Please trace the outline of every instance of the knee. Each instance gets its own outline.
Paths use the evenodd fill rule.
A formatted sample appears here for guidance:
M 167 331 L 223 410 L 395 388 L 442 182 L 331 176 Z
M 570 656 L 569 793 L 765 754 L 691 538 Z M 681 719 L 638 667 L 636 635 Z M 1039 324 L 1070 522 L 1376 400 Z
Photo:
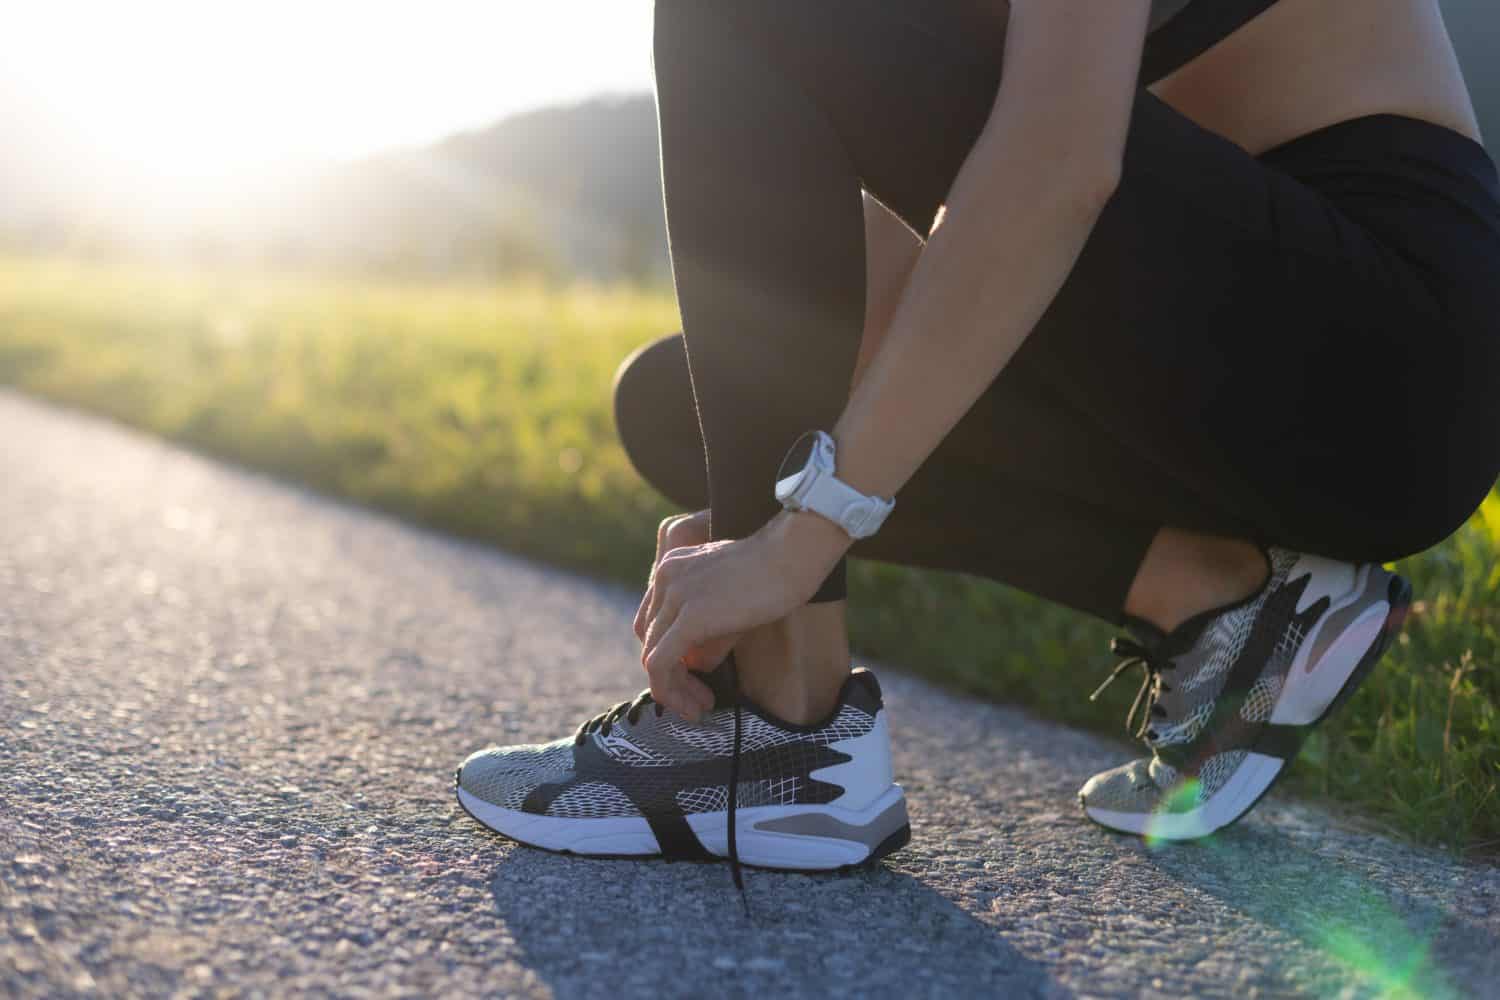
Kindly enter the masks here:
M 621 363 L 614 374 L 612 392 L 616 431 L 628 459 L 643 478 L 672 501 L 688 509 L 698 509 L 707 505 L 703 448 L 683 336 L 674 333 L 647 344 L 631 353 Z
M 1408 470 L 1402 475 L 1408 484 L 1403 488 L 1389 487 L 1392 494 L 1381 524 L 1370 526 L 1383 540 L 1383 551 L 1371 556 L 1380 561 L 1393 561 L 1415 555 L 1439 545 L 1461 529 L 1482 504 L 1495 486 L 1496 470 L 1488 465 L 1482 468 L 1468 461 L 1467 468 L 1448 467 L 1425 475 Z
M 684 387 L 691 406 L 691 386 L 683 334 L 673 333 L 641 346 L 624 358 L 613 375 L 611 392 L 617 428 L 622 439 L 639 436 L 661 422 L 664 416 L 680 417 L 681 414 L 663 414 L 674 403 L 680 403 Z
M 1447 484 L 1437 479 L 1430 484 L 1430 496 L 1412 505 L 1404 525 L 1405 531 L 1399 538 L 1398 557 L 1402 558 L 1420 553 L 1438 545 L 1460 530 L 1480 507 L 1495 485 L 1494 473 L 1490 472 L 1482 481 L 1475 479 Z

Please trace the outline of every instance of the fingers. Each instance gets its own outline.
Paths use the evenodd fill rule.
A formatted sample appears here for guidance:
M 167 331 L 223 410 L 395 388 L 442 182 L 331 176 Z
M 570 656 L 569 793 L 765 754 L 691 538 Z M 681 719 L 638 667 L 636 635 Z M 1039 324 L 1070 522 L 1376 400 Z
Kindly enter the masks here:
M 659 621 L 667 604 L 667 596 L 670 590 L 669 578 L 676 572 L 676 568 L 672 563 L 672 556 L 685 550 L 674 549 L 658 564 L 647 592 L 643 599 L 644 613 L 642 617 L 642 626 L 639 638 L 643 645 L 650 645 L 652 632 L 659 634 L 671 621 Z M 672 615 L 677 609 L 673 606 Z
M 680 582 L 683 576 L 691 573 L 695 557 L 705 551 L 706 545 L 676 547 L 667 552 L 657 565 L 648 592 L 643 601 L 645 607 L 640 638 L 644 645 L 651 645 L 651 633 L 662 634 L 690 591 Z
M 676 621 L 684 600 L 681 587 L 673 585 L 672 581 L 677 571 L 677 566 L 670 557 L 661 564 L 646 599 L 647 606 L 642 640 L 643 646 L 641 657 L 643 666 L 647 664 L 649 655 L 659 646 L 662 639 Z M 678 656 L 686 652 L 685 648 L 679 651 Z
M 652 589 L 654 584 L 648 580 L 647 588 L 639 605 L 633 623 L 633 630 L 638 640 L 644 643 L 646 638 L 646 627 L 648 620 L 647 615 L 648 607 L 652 599 Z
M 709 534 L 709 511 L 702 511 L 672 515 L 665 518 L 658 525 L 656 554 L 649 574 L 647 588 L 635 616 L 632 628 L 639 641 L 644 643 L 657 568 L 666 554 L 676 548 L 691 547 L 707 543 Z
M 724 541 L 671 549 L 657 565 L 644 605 L 642 665 L 649 677 L 653 696 L 665 706 L 691 720 L 712 709 L 713 692 L 690 672 L 712 670 L 726 656 L 745 627 L 743 595 L 730 580 L 740 580 L 744 574 L 736 571 L 736 542 Z
M 653 597 L 656 570 L 664 553 L 670 549 L 669 539 L 674 525 L 688 515 L 679 514 L 666 517 L 659 522 L 657 534 L 656 550 L 648 577 L 647 586 L 633 621 L 632 628 L 639 641 L 645 642 L 646 627 L 649 620 L 648 613 Z
M 657 537 L 656 563 L 659 563 L 666 553 L 675 548 L 699 545 L 708 541 L 709 531 L 707 510 L 694 513 L 673 515 L 659 523 Z
M 680 666 L 687 671 L 706 672 L 713 670 L 728 654 L 740 637 L 740 632 L 725 632 L 720 626 L 710 625 L 701 613 L 702 603 L 684 604 L 670 595 L 662 604 L 662 612 L 653 620 L 647 642 L 642 654 L 642 665 L 654 678 L 657 671 L 666 671 Z
M 711 690 L 689 671 L 690 665 L 700 669 L 709 669 L 713 664 L 707 663 L 705 657 L 688 655 L 692 649 L 689 627 L 680 614 L 652 648 L 645 664 L 650 680 L 652 696 L 666 707 L 693 722 L 712 709 L 713 697 Z

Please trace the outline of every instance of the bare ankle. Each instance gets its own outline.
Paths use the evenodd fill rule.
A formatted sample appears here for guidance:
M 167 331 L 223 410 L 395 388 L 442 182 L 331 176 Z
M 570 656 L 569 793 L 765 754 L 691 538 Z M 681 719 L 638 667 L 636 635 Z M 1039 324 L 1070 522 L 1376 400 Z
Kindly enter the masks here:
M 1126 613 L 1170 632 L 1194 615 L 1247 598 L 1263 587 L 1269 569 L 1260 548 L 1247 541 L 1164 528 L 1155 537 L 1132 585 L 1125 607 Z
M 783 620 L 748 632 L 736 645 L 734 651 L 742 694 L 780 719 L 799 725 L 807 725 L 823 719 L 833 709 L 851 666 L 845 615 L 846 601 L 806 605 Z

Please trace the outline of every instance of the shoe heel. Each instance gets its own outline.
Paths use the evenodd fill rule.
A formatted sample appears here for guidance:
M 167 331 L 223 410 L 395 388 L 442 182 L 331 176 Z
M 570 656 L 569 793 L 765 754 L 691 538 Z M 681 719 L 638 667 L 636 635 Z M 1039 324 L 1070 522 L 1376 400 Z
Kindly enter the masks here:
M 1323 614 L 1306 636 L 1286 673 L 1269 721 L 1280 726 L 1310 726 L 1316 724 L 1353 691 L 1389 644 L 1410 599 L 1410 588 L 1399 578 L 1376 566 L 1361 567 L 1357 588 L 1345 599 Z
M 892 785 L 866 809 L 846 810 L 830 804 L 820 805 L 757 807 L 740 811 L 736 834 L 741 862 L 757 867 L 784 870 L 839 870 L 872 863 L 910 841 L 910 829 L 904 794 L 899 785 Z M 726 850 L 727 830 L 724 817 L 718 814 L 688 817 L 702 844 L 711 852 L 723 856 Z
M 876 867 L 883 858 L 906 846 L 911 840 L 911 829 L 910 824 L 906 823 L 887 837 L 875 847 L 868 859 L 854 867 L 869 868 Z
M 1376 665 L 1403 628 L 1413 597 L 1413 590 L 1409 581 L 1398 575 L 1392 575 L 1388 585 L 1388 600 L 1390 608 L 1377 638 L 1328 707 L 1315 722 L 1320 723 L 1350 700 L 1356 691 L 1373 670 Z

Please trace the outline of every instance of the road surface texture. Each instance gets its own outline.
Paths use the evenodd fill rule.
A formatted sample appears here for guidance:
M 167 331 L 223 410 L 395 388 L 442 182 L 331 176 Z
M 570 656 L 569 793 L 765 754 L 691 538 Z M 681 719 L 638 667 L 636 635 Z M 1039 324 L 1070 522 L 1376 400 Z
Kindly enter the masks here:
M 1412 849 L 1276 795 L 1214 843 L 1153 849 L 1083 821 L 1073 795 L 1086 776 L 1122 759 L 1122 747 L 1000 707 L 966 701 L 884 668 L 900 780 L 909 792 L 915 839 L 880 867 L 846 876 L 747 872 L 752 918 L 747 920 L 724 865 L 574 859 L 516 846 L 478 827 L 453 801 L 454 765 L 482 744 L 553 739 L 643 685 L 630 624 L 637 595 L 421 530 L 219 464 L 97 420 L 0 392 L 0 996 L 251 995 L 1219 996 L 1500 995 L 1500 872 Z M 1070 682 L 1083 694 L 1107 663 L 1103 653 Z

